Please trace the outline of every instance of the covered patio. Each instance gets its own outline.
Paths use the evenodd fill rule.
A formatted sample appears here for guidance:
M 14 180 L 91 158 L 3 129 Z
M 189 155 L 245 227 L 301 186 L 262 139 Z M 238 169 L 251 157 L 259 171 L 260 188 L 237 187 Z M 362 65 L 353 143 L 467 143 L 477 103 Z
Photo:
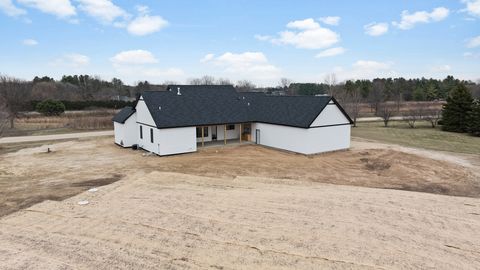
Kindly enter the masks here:
M 230 143 L 252 142 L 251 129 L 251 123 L 238 123 L 236 124 L 227 124 L 217 125 L 201 126 L 197 126 L 196 129 L 197 147 L 204 147 L 208 145 L 226 145 Z

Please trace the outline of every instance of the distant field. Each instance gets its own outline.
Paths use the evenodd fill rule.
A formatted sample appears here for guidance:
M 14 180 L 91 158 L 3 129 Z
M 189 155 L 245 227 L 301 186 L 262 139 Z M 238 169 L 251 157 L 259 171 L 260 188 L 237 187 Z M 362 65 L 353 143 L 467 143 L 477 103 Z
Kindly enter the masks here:
M 48 117 L 35 113 L 26 113 L 15 120 L 15 129 L 6 129 L 3 136 L 19 136 L 42 135 L 60 134 L 67 133 L 85 131 L 111 129 L 113 128 L 112 118 L 116 111 L 114 110 L 97 110 L 93 111 L 77 111 L 67 112 L 60 116 L 52 116 Z
M 400 116 L 407 111 L 416 109 L 420 108 L 432 110 L 437 109 L 435 110 L 440 110 L 445 102 L 443 101 L 410 101 L 406 102 L 402 102 L 399 107 L 398 113 L 395 109 L 394 113 L 396 116 Z M 366 103 L 361 103 L 360 108 L 359 117 L 375 117 L 374 107 L 370 104 Z M 396 108 L 396 102 L 391 101 L 386 103 L 390 104 L 394 108 Z
M 387 128 L 383 127 L 383 122 L 364 122 L 358 123 L 358 127 L 352 129 L 352 136 L 356 137 L 408 146 L 435 150 L 474 154 L 480 154 L 480 137 L 476 137 L 465 134 L 442 131 L 438 128 L 433 129 L 428 122 L 417 122 L 417 128 L 413 129 L 409 127 L 407 123 L 403 121 L 392 121 Z

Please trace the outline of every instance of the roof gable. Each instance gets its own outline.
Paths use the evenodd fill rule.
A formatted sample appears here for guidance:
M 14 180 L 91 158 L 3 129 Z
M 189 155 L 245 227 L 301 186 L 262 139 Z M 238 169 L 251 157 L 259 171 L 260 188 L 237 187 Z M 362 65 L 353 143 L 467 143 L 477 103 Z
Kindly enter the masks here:
M 135 109 L 129 106 L 126 106 L 115 115 L 112 120 L 115 122 L 119 123 L 124 124 L 127 119 L 132 115 L 135 113 Z

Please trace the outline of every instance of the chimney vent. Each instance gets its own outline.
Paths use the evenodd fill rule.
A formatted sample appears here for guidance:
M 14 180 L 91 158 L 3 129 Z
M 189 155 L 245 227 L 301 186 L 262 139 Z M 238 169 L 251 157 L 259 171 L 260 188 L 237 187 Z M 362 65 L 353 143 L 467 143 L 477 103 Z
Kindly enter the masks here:
M 180 88 L 179 86 L 177 89 L 177 95 L 181 95 Z

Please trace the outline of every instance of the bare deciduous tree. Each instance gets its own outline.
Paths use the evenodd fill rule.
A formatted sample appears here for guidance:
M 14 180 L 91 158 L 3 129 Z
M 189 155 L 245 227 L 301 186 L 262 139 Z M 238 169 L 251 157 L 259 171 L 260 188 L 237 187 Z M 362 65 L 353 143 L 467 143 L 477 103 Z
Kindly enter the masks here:
M 334 96 L 334 90 L 337 83 L 336 73 L 332 73 L 331 74 L 327 74 L 324 78 L 324 82 L 327 86 L 328 84 L 328 95 L 333 96 Z
M 0 96 L 4 101 L 6 110 L 8 114 L 7 118 L 10 122 L 10 128 L 14 128 L 14 121 L 18 116 L 21 110 L 25 109 L 26 104 L 30 101 L 31 91 L 31 83 L 26 82 L 18 79 L 6 76 L 0 76 Z
M 431 123 L 432 128 L 435 128 L 438 124 L 438 122 L 441 118 L 441 109 L 427 109 L 426 111 L 425 109 L 425 114 L 423 118 L 423 119 Z
M 219 78 L 218 80 L 217 78 L 216 84 L 221 85 L 233 85 L 233 83 L 227 78 Z
M 289 87 L 292 82 L 290 79 L 283 77 L 285 78 L 281 78 L 279 84 L 279 86 L 284 89 L 290 88 Z
M 248 80 L 240 80 L 242 81 L 238 81 L 236 85 L 236 88 L 242 91 L 245 91 L 253 89 L 257 86 L 250 81 Z
M 361 85 L 355 83 L 351 81 L 347 81 L 344 86 L 344 93 L 342 96 L 342 100 L 346 110 L 350 117 L 352 118 L 354 127 L 356 127 L 356 122 L 360 112 L 360 105 L 362 100 L 361 89 Z
M 372 91 L 370 91 L 368 99 L 370 104 L 371 108 L 373 108 L 375 112 L 375 114 L 378 114 L 379 107 L 381 103 L 385 101 L 385 83 L 383 80 L 379 79 L 374 79 L 372 85 Z
M 381 117 L 384 123 L 384 126 L 387 127 L 395 109 L 394 107 L 386 102 L 382 103 L 381 103 L 378 105 L 377 116 Z
M 423 119 L 425 115 L 425 111 L 422 106 L 418 106 L 420 107 L 415 107 L 406 111 L 402 113 L 403 120 L 406 121 L 411 128 L 415 128 L 415 126 L 416 122 Z
M 57 90 L 56 83 L 54 82 L 38 82 L 40 83 L 35 83 L 32 88 L 32 93 L 31 95 L 33 100 L 38 100 L 55 99 L 59 99 L 59 98 L 57 94 Z
M 215 83 L 215 79 L 213 76 L 205 75 L 199 78 L 195 78 L 187 80 L 187 83 L 191 85 L 214 85 Z
M 3 134 L 5 129 L 6 129 L 8 122 L 8 112 L 6 108 L 6 103 L 4 99 L 0 96 L 0 138 Z

